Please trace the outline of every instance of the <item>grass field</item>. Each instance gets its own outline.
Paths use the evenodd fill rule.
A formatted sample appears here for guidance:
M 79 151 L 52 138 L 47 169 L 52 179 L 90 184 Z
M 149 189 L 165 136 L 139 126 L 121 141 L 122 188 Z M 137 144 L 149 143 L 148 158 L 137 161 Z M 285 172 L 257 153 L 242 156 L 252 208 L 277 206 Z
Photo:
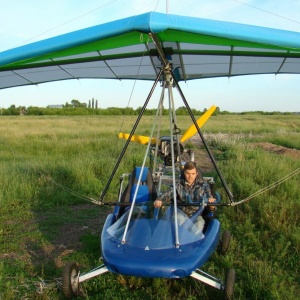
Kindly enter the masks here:
M 102 116 L 34 117 L 0 117 L 0 162 L 1 166 L 0 219 L 0 299 L 64 299 L 60 287 L 62 266 L 67 260 L 79 262 L 82 271 L 87 271 L 99 265 L 100 249 L 99 238 L 102 226 L 111 208 L 104 206 L 96 206 L 85 200 L 83 196 L 98 199 L 125 142 L 117 138 L 119 131 L 129 132 L 135 120 L 133 116 Z M 218 216 L 223 228 L 231 231 L 233 236 L 229 254 L 225 257 L 215 253 L 203 268 L 210 273 L 223 279 L 227 268 L 235 268 L 237 275 L 234 299 L 297 299 L 300 294 L 300 272 L 299 268 L 300 240 L 300 216 L 299 175 L 235 208 L 218 208 Z M 296 170 L 300 168 L 300 115 L 276 115 L 272 116 L 252 115 L 222 115 L 211 118 L 202 129 L 226 180 L 237 201 L 247 197 Z M 83 283 L 83 299 L 222 299 L 222 294 L 189 278 L 176 280 L 136 278 L 106 274 Z M 106 195 L 106 201 L 116 200 L 120 174 L 130 171 L 135 165 L 141 165 L 145 147 L 137 144 L 131 144 Z M 137 133 L 147 135 L 151 131 L 152 117 L 142 117 Z M 178 127 L 184 132 L 190 124 L 189 117 L 177 118 Z M 202 146 L 198 139 L 194 138 L 186 143 L 195 150 Z M 217 179 L 219 190 L 226 201 L 226 196 Z M 167 129 L 168 123 L 166 119 L 164 125 Z M 77 196 L 69 191 L 76 191 Z

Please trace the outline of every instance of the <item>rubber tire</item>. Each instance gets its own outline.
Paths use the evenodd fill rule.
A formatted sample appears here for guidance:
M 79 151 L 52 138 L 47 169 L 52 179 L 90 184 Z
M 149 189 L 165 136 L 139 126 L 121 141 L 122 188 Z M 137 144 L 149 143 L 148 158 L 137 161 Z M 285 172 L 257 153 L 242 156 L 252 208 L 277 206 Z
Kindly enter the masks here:
M 232 300 L 234 295 L 234 287 L 236 276 L 235 270 L 233 269 L 229 269 L 227 272 L 225 281 L 224 294 L 224 299 L 227 300 Z
M 231 236 L 231 235 L 230 231 L 226 230 L 225 230 L 222 235 L 221 245 L 221 249 L 220 250 L 222 255 L 226 255 L 228 252 L 230 244 Z
M 79 269 L 76 263 L 72 262 L 68 262 L 63 268 L 62 285 L 63 292 L 66 298 L 71 298 L 74 296 L 78 296 L 79 292 L 79 282 L 77 282 L 78 275 L 79 273 Z

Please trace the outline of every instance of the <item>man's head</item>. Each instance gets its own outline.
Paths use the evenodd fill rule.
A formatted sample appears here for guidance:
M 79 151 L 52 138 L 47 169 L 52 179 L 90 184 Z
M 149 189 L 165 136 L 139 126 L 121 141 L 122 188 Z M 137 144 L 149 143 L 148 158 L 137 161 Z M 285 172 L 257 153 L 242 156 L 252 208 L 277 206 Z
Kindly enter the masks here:
M 188 161 L 184 166 L 183 171 L 185 178 L 185 180 L 189 183 L 187 184 L 191 184 L 195 181 L 198 174 L 198 170 L 195 162 L 193 161 Z

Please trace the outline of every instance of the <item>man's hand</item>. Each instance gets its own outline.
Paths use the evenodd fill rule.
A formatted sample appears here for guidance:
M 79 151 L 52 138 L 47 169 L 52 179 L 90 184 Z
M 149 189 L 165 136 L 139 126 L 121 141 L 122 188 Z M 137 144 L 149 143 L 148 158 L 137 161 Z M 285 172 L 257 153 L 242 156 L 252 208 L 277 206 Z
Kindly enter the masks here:
M 211 203 L 215 202 L 216 200 L 216 199 L 211 197 L 211 198 L 208 199 L 208 202 Z M 208 208 L 210 211 L 214 211 L 216 208 L 215 206 L 208 206 Z
M 157 208 L 161 208 L 162 204 L 162 201 L 158 199 L 154 201 L 154 207 Z

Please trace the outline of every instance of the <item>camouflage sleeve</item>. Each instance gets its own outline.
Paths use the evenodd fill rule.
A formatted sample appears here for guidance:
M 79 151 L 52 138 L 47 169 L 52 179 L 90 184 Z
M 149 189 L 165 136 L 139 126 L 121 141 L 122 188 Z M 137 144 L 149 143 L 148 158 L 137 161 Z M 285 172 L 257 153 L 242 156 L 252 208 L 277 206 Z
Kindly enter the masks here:
M 173 201 L 171 200 L 174 199 L 174 191 L 172 186 L 171 189 L 167 192 L 163 194 L 160 198 L 163 202 L 169 203 Z M 179 193 L 179 199 L 176 200 L 179 201 L 181 200 L 181 194 L 182 188 L 180 184 L 177 184 L 176 187 L 177 196 Z
M 205 195 L 207 198 L 208 199 L 212 197 L 210 188 L 208 183 L 206 182 L 204 182 L 203 185 L 203 191 Z
M 168 202 L 166 203 L 170 202 L 173 197 L 173 189 L 174 188 L 170 189 L 171 190 L 161 195 L 161 197 L 158 197 L 164 202 Z

